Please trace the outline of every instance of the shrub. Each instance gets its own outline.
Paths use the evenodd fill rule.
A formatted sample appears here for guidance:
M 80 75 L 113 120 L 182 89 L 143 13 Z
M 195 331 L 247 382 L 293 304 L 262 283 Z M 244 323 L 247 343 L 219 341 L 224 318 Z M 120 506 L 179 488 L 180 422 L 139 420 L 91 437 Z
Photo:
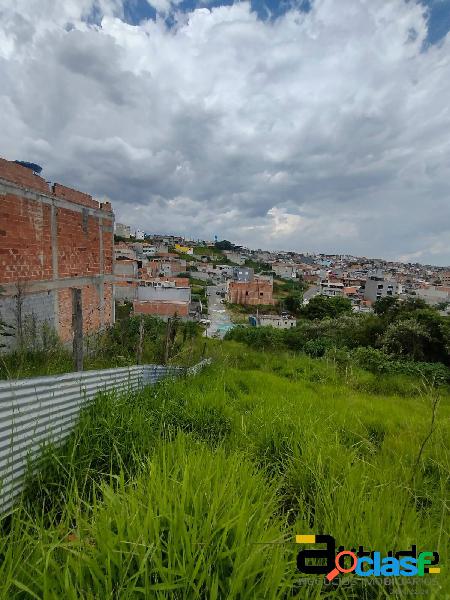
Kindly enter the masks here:
M 335 297 L 331 298 L 325 296 L 319 295 L 312 298 L 302 309 L 302 314 L 307 318 L 312 320 L 315 319 L 322 319 L 328 317 L 332 318 L 345 313 L 351 313 L 351 303 L 349 299 L 341 297 Z
M 329 341 L 325 338 L 321 338 L 314 340 L 310 340 L 305 343 L 303 347 L 303 351 L 310 356 L 316 358 L 323 357 L 326 351 L 330 346 Z
M 368 347 L 360 347 L 352 351 L 352 358 L 357 365 L 373 373 L 380 374 L 389 372 L 389 356 L 381 350 Z
M 283 345 L 283 331 L 270 327 L 247 327 L 237 326 L 227 332 L 225 338 L 229 340 L 234 340 L 246 343 L 246 344 L 255 348 L 266 350 L 281 348 Z

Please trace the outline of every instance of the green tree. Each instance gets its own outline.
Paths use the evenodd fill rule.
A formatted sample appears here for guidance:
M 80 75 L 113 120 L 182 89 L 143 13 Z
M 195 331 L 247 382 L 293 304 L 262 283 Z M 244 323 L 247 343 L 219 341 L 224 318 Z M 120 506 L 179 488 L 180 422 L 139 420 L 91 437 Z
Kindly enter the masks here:
M 302 294 L 297 292 L 290 294 L 283 299 L 284 306 L 287 311 L 294 315 L 299 315 L 301 311 L 303 299 Z
M 431 336 L 424 323 L 419 323 L 417 319 L 410 318 L 408 319 L 400 320 L 390 323 L 381 339 L 382 349 L 389 354 L 415 360 L 421 360 L 425 359 L 427 347 L 431 340 Z
M 319 295 L 312 298 L 307 305 L 302 308 L 302 315 L 309 319 L 313 320 L 316 319 L 333 318 L 346 313 L 351 313 L 351 302 L 348 298 L 338 297 L 327 297 Z
M 219 250 L 227 250 L 231 251 L 235 248 L 234 244 L 227 240 L 221 240 L 223 241 L 218 241 L 215 243 L 215 247 Z
M 381 316 L 385 316 L 388 314 L 393 312 L 397 307 L 399 302 L 397 297 L 391 296 L 386 296 L 379 299 L 374 303 L 373 308 L 375 314 Z
M 429 342 L 424 345 L 425 360 L 435 362 L 449 363 L 450 357 L 448 347 L 450 338 L 449 333 L 448 320 L 441 317 L 434 309 L 428 308 L 424 309 L 415 310 L 414 317 L 420 325 L 426 329 L 430 337 Z

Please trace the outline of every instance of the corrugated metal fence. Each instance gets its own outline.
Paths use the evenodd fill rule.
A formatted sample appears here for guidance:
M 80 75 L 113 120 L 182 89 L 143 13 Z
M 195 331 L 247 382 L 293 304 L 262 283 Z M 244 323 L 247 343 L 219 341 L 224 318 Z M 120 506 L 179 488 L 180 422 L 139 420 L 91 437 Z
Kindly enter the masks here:
M 70 373 L 56 376 L 4 381 L 0 385 L 0 513 L 9 509 L 20 492 L 29 459 L 37 456 L 43 443 L 47 441 L 59 442 L 69 435 L 77 419 L 81 409 L 100 391 L 116 391 L 125 392 L 137 390 L 147 385 L 152 385 L 164 378 L 196 374 L 211 361 L 205 360 L 190 368 L 156 365 L 142 365 L 122 368 Z

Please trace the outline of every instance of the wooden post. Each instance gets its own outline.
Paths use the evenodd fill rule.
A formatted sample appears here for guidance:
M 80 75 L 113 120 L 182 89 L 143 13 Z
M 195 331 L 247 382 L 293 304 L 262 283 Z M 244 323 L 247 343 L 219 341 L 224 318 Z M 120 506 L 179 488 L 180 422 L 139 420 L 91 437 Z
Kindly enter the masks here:
M 169 316 L 167 323 L 167 324 L 164 353 L 164 364 L 168 364 L 169 355 L 169 351 L 171 335 L 171 329 L 172 321 L 170 317 Z
M 72 288 L 72 317 L 73 339 L 73 358 L 75 371 L 83 371 L 83 322 L 82 299 L 82 289 Z
M 142 364 L 143 347 L 144 335 L 144 322 L 143 315 L 140 316 L 139 331 L 139 338 L 137 352 L 137 364 Z

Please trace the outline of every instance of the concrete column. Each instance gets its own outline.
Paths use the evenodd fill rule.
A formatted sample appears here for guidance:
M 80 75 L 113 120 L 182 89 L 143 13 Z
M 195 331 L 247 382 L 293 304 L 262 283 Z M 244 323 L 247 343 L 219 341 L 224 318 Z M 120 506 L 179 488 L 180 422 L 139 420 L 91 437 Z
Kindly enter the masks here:
M 51 236 L 52 258 L 52 277 L 54 281 L 58 279 L 59 266 L 58 263 L 58 241 L 57 220 L 58 210 L 53 201 L 51 208 Z M 53 295 L 54 328 L 59 335 L 59 293 L 56 286 Z
M 105 324 L 105 310 L 104 287 L 104 254 L 103 231 L 103 221 L 102 217 L 99 217 L 99 263 L 100 275 L 98 283 L 99 306 L 100 310 L 100 320 L 101 328 L 104 328 Z

